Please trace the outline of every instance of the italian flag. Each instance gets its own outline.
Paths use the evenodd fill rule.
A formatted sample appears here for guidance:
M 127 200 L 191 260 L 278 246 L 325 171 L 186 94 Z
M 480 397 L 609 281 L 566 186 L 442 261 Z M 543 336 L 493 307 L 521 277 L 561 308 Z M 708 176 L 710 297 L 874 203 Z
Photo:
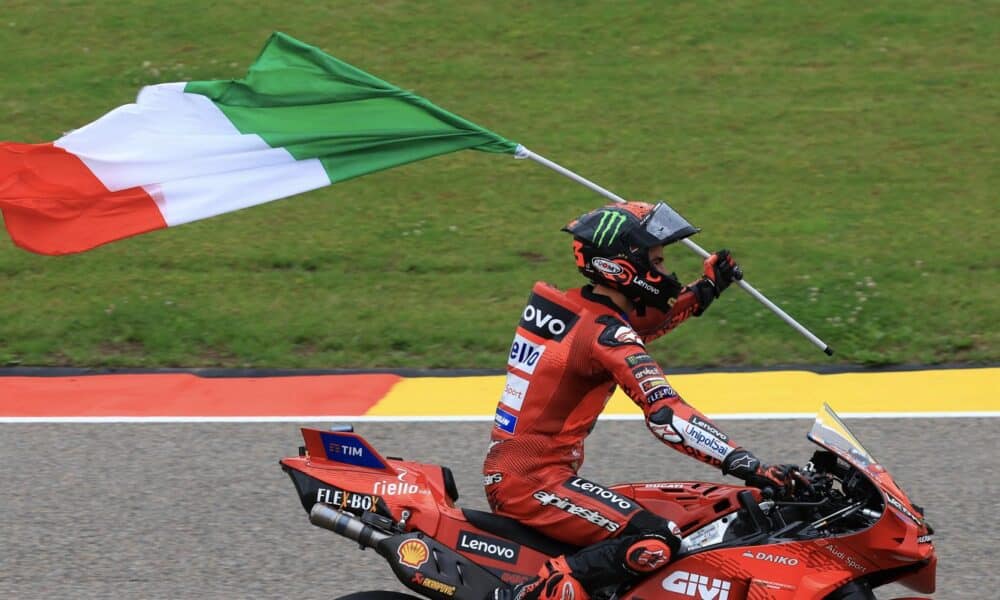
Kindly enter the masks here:
M 116 108 L 96 121 L 45 145 L 0 142 L 0 206 L 9 235 L 19 247 L 51 255 L 81 252 L 115 240 L 158 229 L 175 226 L 298 194 L 354 177 L 462 149 L 514 154 L 517 144 L 282 33 L 274 33 L 243 79 L 158 84 L 142 88 L 135 103 Z

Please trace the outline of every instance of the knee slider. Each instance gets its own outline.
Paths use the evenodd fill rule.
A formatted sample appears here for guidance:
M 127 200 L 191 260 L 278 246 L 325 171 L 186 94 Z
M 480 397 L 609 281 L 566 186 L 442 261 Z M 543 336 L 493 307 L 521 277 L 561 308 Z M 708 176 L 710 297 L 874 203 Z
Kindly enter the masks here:
M 628 570 L 636 574 L 653 572 L 669 563 L 673 554 L 666 537 L 653 534 L 649 534 L 633 542 L 626 547 L 623 563 Z
M 641 510 L 632 517 L 626 525 L 623 536 L 636 536 L 643 538 L 651 536 L 664 539 L 668 545 L 672 554 L 679 550 L 681 532 L 678 526 L 673 522 L 647 510 Z

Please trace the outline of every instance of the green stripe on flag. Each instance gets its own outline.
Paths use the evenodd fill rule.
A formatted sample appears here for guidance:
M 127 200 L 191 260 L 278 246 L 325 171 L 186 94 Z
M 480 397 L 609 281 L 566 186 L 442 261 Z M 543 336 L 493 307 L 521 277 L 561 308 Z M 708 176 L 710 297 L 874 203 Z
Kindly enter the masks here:
M 277 32 L 271 36 L 244 79 L 189 82 L 184 91 L 209 97 L 241 133 L 257 134 L 273 147 L 284 147 L 296 160 L 319 158 L 333 182 L 464 149 L 514 154 L 517 144 L 445 110 L 420 97 L 368 74 L 288 35 Z

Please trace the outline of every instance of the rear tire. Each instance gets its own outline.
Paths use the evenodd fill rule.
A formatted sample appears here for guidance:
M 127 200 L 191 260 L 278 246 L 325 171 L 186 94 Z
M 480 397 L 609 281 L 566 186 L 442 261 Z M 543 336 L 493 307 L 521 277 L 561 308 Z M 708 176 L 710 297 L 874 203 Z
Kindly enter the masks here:
M 390 591 L 375 590 L 354 593 L 337 598 L 337 600 L 426 600 L 426 599 L 416 596 L 400 592 Z

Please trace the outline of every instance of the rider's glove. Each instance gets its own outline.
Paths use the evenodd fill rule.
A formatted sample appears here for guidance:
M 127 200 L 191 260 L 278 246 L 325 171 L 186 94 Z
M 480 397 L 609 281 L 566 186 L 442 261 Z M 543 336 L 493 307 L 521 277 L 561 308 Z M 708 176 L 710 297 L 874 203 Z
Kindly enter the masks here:
M 735 262 L 728 250 L 722 249 L 706 258 L 703 264 L 704 275 L 695 283 L 688 287 L 695 293 L 698 300 L 698 307 L 693 314 L 698 317 L 705 311 L 712 302 L 716 298 L 735 280 L 740 280 L 743 276 L 741 269 Z
M 780 497 L 785 497 L 791 495 L 797 485 L 808 485 L 808 481 L 796 465 L 765 465 L 750 452 L 743 449 L 737 449 L 728 455 L 723 462 L 722 468 L 723 474 L 729 474 L 744 480 L 748 486 L 755 487 L 764 490 L 770 489 Z
M 716 298 L 735 280 L 742 279 L 742 271 L 727 249 L 722 249 L 710 255 L 703 263 L 704 279 L 711 283 Z

